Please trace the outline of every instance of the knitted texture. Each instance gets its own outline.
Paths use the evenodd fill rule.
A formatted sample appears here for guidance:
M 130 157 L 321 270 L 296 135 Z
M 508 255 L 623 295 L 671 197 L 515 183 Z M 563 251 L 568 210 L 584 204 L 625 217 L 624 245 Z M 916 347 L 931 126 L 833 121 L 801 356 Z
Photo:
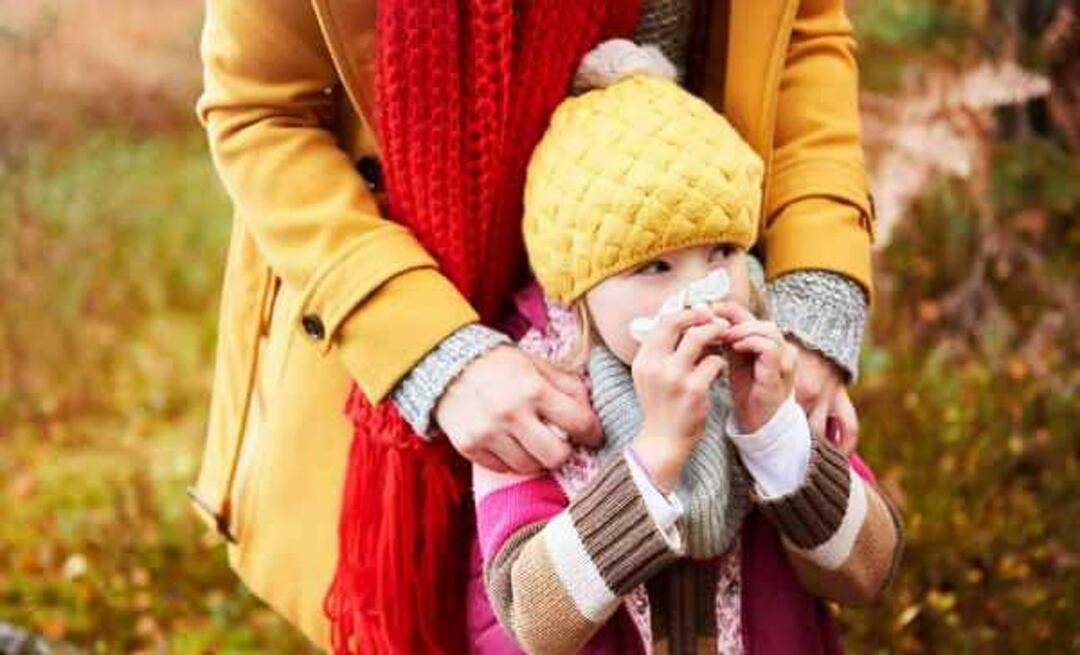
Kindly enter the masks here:
M 723 554 L 737 535 L 750 504 L 750 484 L 738 461 L 738 456 L 722 431 L 731 408 L 730 394 L 722 383 L 713 384 L 709 416 L 706 424 L 705 435 L 695 447 L 673 492 L 686 510 L 680 528 L 688 555 L 695 559 L 709 559 Z M 623 452 L 639 432 L 642 424 L 642 413 L 629 368 L 605 347 L 599 345 L 591 351 L 588 364 L 591 400 L 602 425 L 605 441 L 597 456 L 602 464 Z
M 612 39 L 600 44 L 586 55 L 579 66 L 572 82 L 572 88 L 575 93 L 583 93 L 594 89 L 610 87 L 620 81 L 639 75 L 675 80 L 677 76 L 677 70 L 658 47 L 649 45 L 641 45 L 626 39 Z
M 668 251 L 709 243 L 728 242 L 747 249 L 756 241 L 762 192 L 763 162 L 726 120 L 706 103 L 668 80 L 639 75 L 570 99 L 560 104 L 528 167 L 524 223 L 525 241 L 532 269 L 547 294 L 562 302 L 572 302 L 600 281 Z
M 679 557 L 652 519 L 625 457 L 619 456 L 601 468 L 571 501 L 550 475 L 528 478 L 505 476 L 493 481 L 489 471 L 474 470 L 481 487 L 477 489 L 477 516 L 486 592 L 501 623 L 527 653 L 610 653 L 610 638 L 585 645 L 623 604 L 623 598 Z M 619 625 L 607 625 L 606 631 L 618 630 Z
M 547 0 L 522 4 L 491 0 L 415 2 L 411 0 L 380 0 L 377 10 L 376 120 L 386 182 L 389 218 L 407 226 L 438 261 L 443 272 L 473 304 L 485 322 L 494 320 L 508 297 L 523 263 L 520 229 L 524 165 L 556 105 L 564 97 L 578 60 L 597 40 L 631 33 L 637 20 L 637 2 L 586 0 L 569 4 Z M 464 598 L 467 469 L 445 441 L 426 443 L 417 437 L 390 400 L 373 406 L 354 383 L 344 410 L 355 427 L 342 497 L 337 568 L 323 607 L 331 623 L 331 642 L 335 653 L 463 653 L 465 623 L 461 603 L 444 604 L 445 597 Z
M 769 286 L 769 299 L 774 319 L 781 328 L 807 347 L 818 351 L 843 369 L 851 382 L 856 382 L 858 375 L 858 359 L 868 314 L 868 305 L 865 293 L 857 282 L 840 274 L 828 271 L 808 270 L 789 273 L 775 279 Z
M 472 324 L 461 327 L 438 344 L 395 388 L 392 398 L 402 416 L 419 436 L 433 439 L 438 433 L 436 426 L 432 425 L 432 418 L 437 401 L 445 390 L 472 361 L 500 345 L 513 343 L 508 337 L 500 331 L 479 324 Z
M 685 72 L 688 45 L 690 40 L 695 0 L 641 0 L 641 14 L 638 26 L 633 37 L 635 42 L 657 46 L 676 67 L 681 78 Z

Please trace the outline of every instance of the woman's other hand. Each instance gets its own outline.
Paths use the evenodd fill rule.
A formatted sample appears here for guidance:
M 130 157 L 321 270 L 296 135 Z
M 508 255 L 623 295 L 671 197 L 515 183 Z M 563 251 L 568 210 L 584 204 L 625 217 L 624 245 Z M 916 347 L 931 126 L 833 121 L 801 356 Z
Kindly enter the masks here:
M 798 358 L 795 385 L 796 398 L 807 413 L 812 434 L 820 438 L 830 438 L 846 455 L 854 451 L 858 443 L 859 425 L 857 413 L 849 397 L 841 369 L 820 353 L 793 342 L 798 350 Z M 833 416 L 839 429 L 836 435 L 828 434 L 828 418 Z
M 525 354 L 512 346 L 499 346 L 470 363 L 456 380 L 448 386 L 435 408 L 435 420 L 457 451 L 465 458 L 494 471 L 530 474 L 559 467 L 570 457 L 573 444 L 598 446 L 602 439 L 599 422 L 589 402 L 588 392 L 583 381 L 574 375 L 558 370 L 545 360 Z

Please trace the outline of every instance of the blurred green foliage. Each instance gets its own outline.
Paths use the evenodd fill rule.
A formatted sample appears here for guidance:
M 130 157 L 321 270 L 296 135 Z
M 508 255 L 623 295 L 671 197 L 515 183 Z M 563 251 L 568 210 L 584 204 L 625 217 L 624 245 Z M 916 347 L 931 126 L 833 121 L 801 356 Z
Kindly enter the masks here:
M 131 77 L 110 77 L 109 104 L 94 87 L 45 85 L 58 65 L 30 54 L 16 67 L 46 92 L 32 113 L 0 92 L 0 546 L 0 618 L 92 652 L 305 652 L 305 642 L 245 590 L 226 566 L 223 549 L 190 512 L 183 491 L 197 471 L 212 363 L 218 288 L 230 221 L 228 203 L 212 171 L 203 136 L 189 117 L 195 87 L 159 86 L 174 77 L 143 68 L 108 67 Z M 840 612 L 851 653 L 1080 652 L 1080 414 L 1076 293 L 1080 262 L 1080 165 L 1052 128 L 1030 118 L 1039 104 L 1012 110 L 1023 129 L 997 132 L 990 151 L 988 198 L 975 197 L 967 180 L 934 178 L 877 256 L 877 299 L 856 396 L 862 423 L 860 449 L 906 517 L 907 547 L 900 577 L 878 607 Z M 992 56 L 1008 41 L 1037 68 L 1039 19 L 1060 2 L 866 0 L 854 4 L 865 85 L 878 93 L 896 90 L 906 68 Z M 174 30 L 169 53 L 188 51 L 184 70 L 197 71 L 191 21 L 154 21 L 153 30 Z M 92 44 L 125 38 L 104 19 Z M 81 117 L 76 125 L 63 111 L 65 94 L 78 97 Z M 18 40 L 1 24 L 0 47 Z M 138 121 L 124 120 L 131 107 L 139 108 Z M 150 24 L 136 11 L 130 24 Z M 130 90 L 117 106 L 115 90 Z M 138 4 L 109 0 L 114 8 Z
M 0 181 L 0 274 L 3 279 L 0 374 L 0 618 L 102 654 L 166 646 L 170 652 L 303 652 L 306 642 L 250 595 L 227 568 L 221 543 L 210 537 L 188 507 L 184 490 L 196 474 L 212 366 L 218 290 L 230 218 L 227 200 L 212 170 L 202 134 L 193 130 L 155 136 L 95 130 L 71 147 L 31 150 Z
M 934 175 L 877 258 L 878 295 L 856 395 L 862 427 L 860 450 L 904 512 L 907 542 L 901 574 L 879 607 L 841 612 L 852 652 L 951 653 L 1059 653 L 1080 651 L 1080 396 L 1078 287 L 1080 268 L 1080 161 L 1045 117 L 1045 99 L 997 110 L 976 144 L 987 170 L 977 166 L 969 179 Z M 872 91 L 897 92 L 897 82 L 925 68 L 953 69 L 1014 56 L 1039 71 L 1047 20 L 1062 3 L 961 0 L 934 1 L 859 2 L 855 14 L 861 39 L 864 83 Z
M 0 238 L 4 287 L 14 292 L 0 298 L 3 315 L 17 318 L 0 327 L 6 342 L 4 370 L 15 381 L 2 409 L 9 419 L 54 423 L 63 431 L 61 417 L 88 414 L 131 417 L 133 412 L 182 413 L 205 392 L 205 365 L 212 353 L 215 319 L 212 302 L 221 276 L 221 251 L 230 226 L 226 200 L 206 158 L 204 139 L 197 133 L 139 138 L 106 132 L 89 135 L 75 147 L 32 152 L 0 185 Z
M 1010 318 L 991 312 L 972 331 L 939 319 L 933 299 L 964 280 L 971 266 L 974 219 L 947 183 L 928 192 L 909 222 L 898 229 L 879 266 L 883 286 L 874 317 L 872 342 L 863 353 L 863 377 L 855 392 L 862 426 L 860 449 L 904 511 L 907 542 L 901 574 L 881 607 L 842 613 L 853 652 L 1075 652 L 1080 645 L 1080 578 L 1076 553 L 1080 552 L 1080 440 L 1080 376 L 1076 316 L 1058 316 L 1053 302 L 1015 272 L 993 273 L 991 282 Z M 1035 180 L 1080 174 L 1075 161 L 1060 169 L 1017 167 L 1016 148 L 1002 147 L 999 192 L 1027 196 L 1034 207 L 1058 206 L 1029 245 L 1045 256 L 1041 272 L 1051 283 L 1073 283 L 1080 271 L 1080 227 L 1075 220 L 1080 204 L 1075 187 L 1069 203 L 1030 192 Z

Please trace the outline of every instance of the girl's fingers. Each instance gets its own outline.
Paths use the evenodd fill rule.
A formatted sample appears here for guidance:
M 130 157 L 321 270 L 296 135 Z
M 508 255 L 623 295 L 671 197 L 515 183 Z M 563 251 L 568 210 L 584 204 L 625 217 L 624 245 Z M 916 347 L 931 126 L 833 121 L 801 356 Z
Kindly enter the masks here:
M 780 366 L 782 374 L 786 377 L 795 375 L 798 361 L 798 348 L 785 340 L 783 345 L 780 350 Z
M 778 351 L 781 346 L 776 341 L 761 335 L 753 334 L 733 343 L 729 346 L 731 350 L 741 353 L 745 353 L 750 352 L 758 354 L 772 353 Z
M 735 325 L 728 329 L 723 336 L 723 340 L 728 343 L 733 342 L 751 335 L 759 335 L 777 341 L 783 341 L 784 337 L 782 332 L 776 324 L 772 322 L 757 320 L 756 319 Z
M 773 353 L 768 352 L 763 354 L 756 360 L 754 367 L 754 377 L 756 382 L 762 384 L 771 384 L 781 382 L 783 377 L 776 358 Z
M 706 349 L 712 344 L 718 343 L 720 336 L 729 327 L 725 322 L 714 321 L 706 324 L 692 327 L 686 330 L 676 349 L 675 357 L 680 366 L 689 369 L 693 368 L 705 353 Z
M 661 356 L 670 354 L 679 342 L 684 332 L 692 326 L 706 324 L 713 320 L 712 314 L 704 310 L 683 310 L 662 317 L 659 323 L 646 338 L 642 344 L 641 349 L 648 356 Z
M 797 402 L 808 412 L 812 411 L 827 384 L 825 377 L 824 370 L 810 361 L 808 365 L 800 365 L 795 380 L 795 392 Z
M 756 358 L 755 371 L 759 370 L 766 371 L 769 375 L 781 380 L 794 382 L 795 366 L 797 356 L 794 351 L 794 347 L 786 342 L 781 342 L 775 348 L 762 353 Z
M 694 368 L 689 377 L 690 382 L 693 384 L 707 387 L 727 368 L 727 361 L 720 355 L 711 354 L 704 357 Z
M 790 391 L 794 383 L 794 362 L 787 362 L 790 358 L 789 347 L 786 342 L 779 343 L 759 335 L 752 335 L 737 342 L 730 347 L 733 352 L 740 353 L 750 353 L 754 354 L 753 369 L 753 377 L 757 383 L 768 385 L 775 384 L 785 386 Z
M 717 303 L 714 307 L 714 311 L 716 315 L 729 320 L 732 324 L 736 325 L 750 321 L 754 321 L 759 320 L 746 307 L 736 302 L 730 300 Z

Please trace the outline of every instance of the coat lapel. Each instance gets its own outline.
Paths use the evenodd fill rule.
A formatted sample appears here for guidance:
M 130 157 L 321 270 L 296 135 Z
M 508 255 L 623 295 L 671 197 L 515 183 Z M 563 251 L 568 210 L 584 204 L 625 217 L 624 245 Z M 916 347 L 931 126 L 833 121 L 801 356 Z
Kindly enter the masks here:
M 721 62 L 719 66 L 706 67 L 703 79 L 702 96 L 725 115 L 756 151 L 764 156 L 771 150 L 771 138 L 778 83 L 798 0 L 714 0 L 709 17 L 708 62 Z
M 375 127 L 374 90 L 376 36 L 376 0 L 311 0 L 330 54 L 353 109 L 366 125 Z

